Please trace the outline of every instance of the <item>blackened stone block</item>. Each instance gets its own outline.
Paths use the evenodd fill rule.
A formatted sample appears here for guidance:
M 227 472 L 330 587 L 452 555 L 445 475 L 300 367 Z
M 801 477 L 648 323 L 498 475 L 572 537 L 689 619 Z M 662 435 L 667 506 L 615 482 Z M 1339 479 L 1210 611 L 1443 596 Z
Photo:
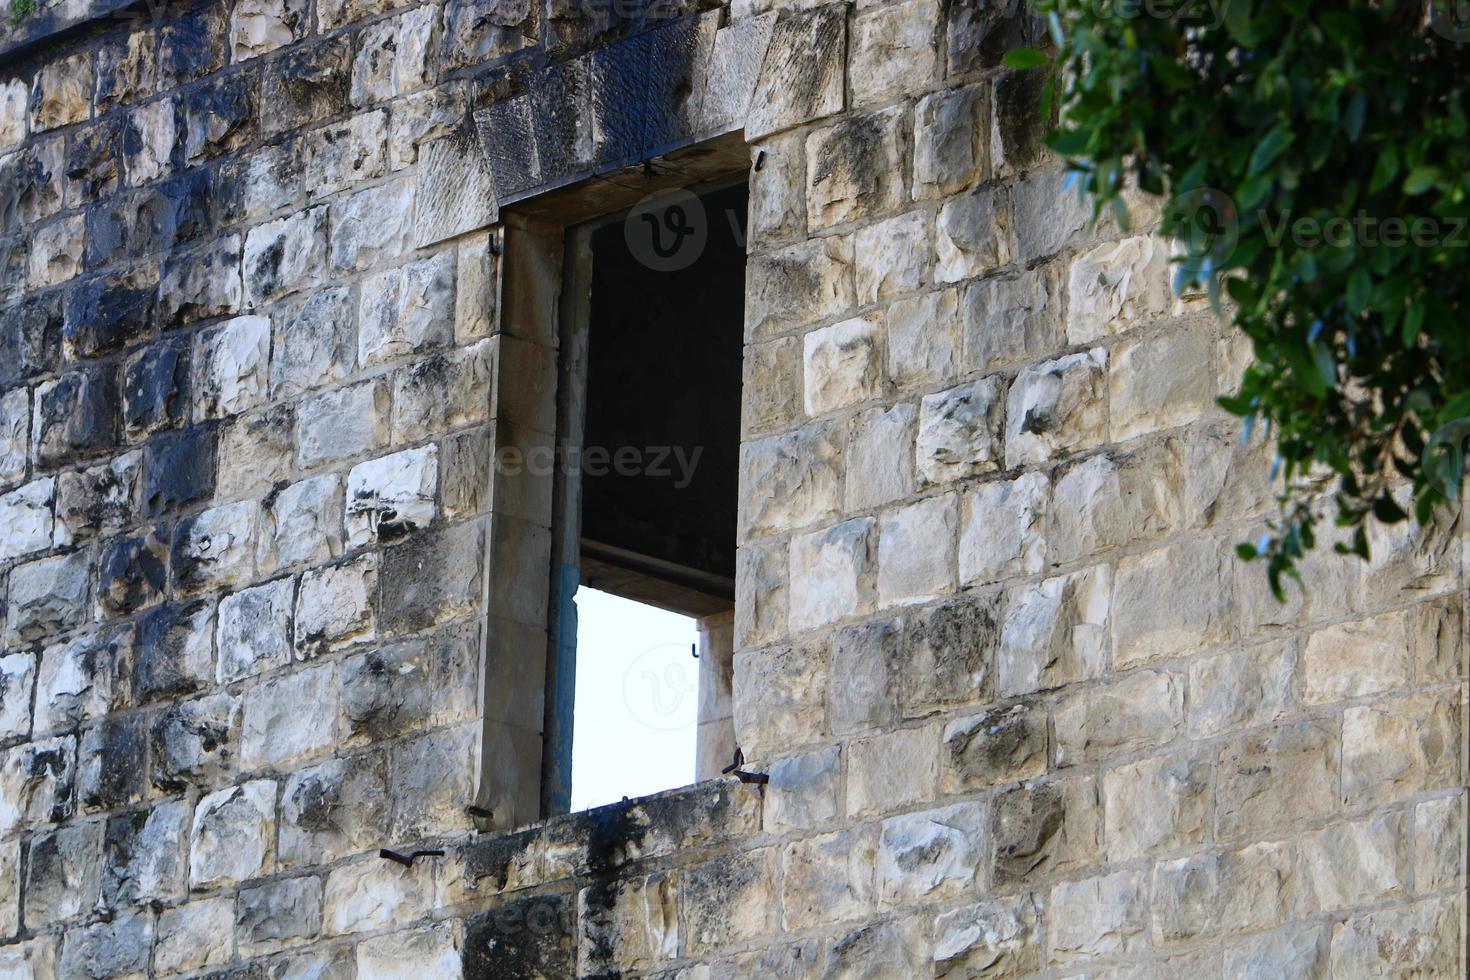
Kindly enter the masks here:
M 119 255 L 137 256 L 165 251 L 198 238 L 213 227 L 213 193 L 211 172 L 204 169 L 196 169 L 95 207 L 87 213 L 87 242 L 86 265 L 94 269 Z
M 156 282 L 144 274 L 122 274 L 97 277 L 80 282 L 69 290 L 65 304 L 64 338 L 68 356 L 74 359 L 92 357 L 128 346 L 142 339 L 149 331 L 153 317 Z
M 117 106 L 130 104 L 141 101 L 156 90 L 157 84 L 156 34 L 146 26 L 135 30 L 129 29 L 116 32 L 103 41 L 97 52 L 96 91 L 96 113 L 100 115 Z
M 543 183 L 556 184 L 564 181 L 590 162 L 582 158 L 590 142 L 590 120 L 588 112 L 587 72 L 591 59 L 581 59 L 549 67 L 543 74 L 542 83 L 532 89 L 531 96 L 539 164 Z
M 97 601 L 105 616 L 121 616 L 157 603 L 162 597 L 167 580 L 168 532 L 166 528 L 152 528 L 147 533 L 112 541 L 104 548 L 98 570 Z
M 261 130 L 267 135 L 309 125 L 337 114 L 347 108 L 351 81 L 351 52 L 349 38 L 343 37 L 305 48 L 290 50 L 280 57 L 274 58 L 266 68 L 261 86 Z
M 235 771 L 240 727 L 240 705 L 238 699 L 222 693 L 172 705 L 155 720 L 150 729 L 151 781 L 156 788 L 166 793 L 178 792 L 191 785 L 206 786 L 225 778 Z
M 706 67 L 713 45 L 716 21 L 708 16 L 684 19 L 648 32 L 647 79 L 641 94 L 647 108 L 641 140 L 645 155 L 670 146 L 690 136 Z
M 1028 12 L 1028 5 L 1021 0 L 952 0 L 948 5 L 948 26 L 949 74 L 954 75 L 1000 67 L 1007 51 L 1017 47 L 1032 46 L 1043 40 L 1046 32 L 1044 22 Z
M 239 309 L 241 297 L 240 260 L 241 256 L 239 236 L 229 236 L 186 254 L 167 256 L 163 262 L 159 288 L 158 309 L 160 322 L 165 326 L 179 326 L 198 320 L 235 312 Z
M 150 610 L 138 623 L 133 678 L 133 696 L 136 703 L 145 704 L 155 700 L 178 697 L 193 693 L 210 682 L 213 657 L 213 607 L 206 601 L 197 601 L 189 604 L 169 604 Z
M 521 49 L 535 40 L 537 5 L 528 0 L 447 0 L 444 14 L 443 57 L 447 67 L 454 68 L 482 64 Z
M 70 462 L 108 451 L 115 446 L 120 402 L 115 376 L 110 365 L 100 365 L 69 372 L 55 381 L 38 386 L 33 448 L 42 465 Z
M 58 477 L 56 511 L 57 523 L 75 544 L 100 534 L 114 533 L 135 522 L 138 510 L 137 494 L 138 472 L 141 461 L 141 453 L 131 452 L 83 470 L 63 473 Z
M 56 213 L 62 207 L 64 145 L 62 137 L 58 136 L 11 154 L 0 162 L 0 226 L 8 232 L 39 221 Z
M 421 532 L 384 551 L 379 579 L 382 599 L 380 624 L 388 630 L 401 633 L 416 632 L 472 610 L 480 594 L 481 535 L 479 525 L 467 524 L 430 532 Z
M 63 325 L 62 304 L 59 296 L 29 299 L 0 310 L 0 388 L 9 388 L 31 378 L 55 371 L 60 361 Z
M 99 821 L 70 825 L 37 835 L 30 844 L 25 881 L 25 919 L 28 929 L 41 928 L 90 912 L 99 895 L 102 825 Z
M 531 980 L 538 977 L 561 977 L 574 975 L 574 913 L 569 896 L 545 895 L 507 903 L 468 919 L 462 957 L 464 980 Z
M 253 141 L 258 129 L 255 94 L 257 75 L 253 71 L 217 78 L 188 92 L 182 101 L 186 161 L 191 164 L 217 156 Z
M 122 122 L 120 117 L 95 123 L 67 136 L 64 154 L 64 174 L 66 181 L 63 198 L 68 207 L 81 206 L 111 193 L 116 189 L 119 177 Z
M 147 971 L 153 931 L 151 916 L 145 913 L 131 913 L 117 918 L 69 931 L 62 940 L 57 976 L 97 980 L 101 978 L 140 975 Z
M 598 164 L 630 161 L 638 158 L 643 147 L 643 136 L 649 125 L 649 65 L 653 43 L 646 34 L 626 39 L 608 47 L 594 50 L 591 55 L 589 85 L 594 140 L 593 155 Z
M 1045 151 L 1044 139 L 1050 127 L 1050 120 L 1043 118 L 1040 111 L 1046 76 L 1030 71 L 1005 72 L 994 81 L 993 115 L 999 143 L 996 164 L 1011 173 L 1038 163 Z
M 183 6 L 175 17 L 163 27 L 159 47 L 159 73 L 162 78 L 181 83 L 202 77 L 221 68 L 226 60 L 226 42 L 230 33 L 226 3 L 218 2 Z
M 122 390 L 124 431 L 131 436 L 145 435 L 180 424 L 187 419 L 190 402 L 190 367 L 189 348 L 186 339 L 175 337 L 147 347 L 131 356 L 124 364 Z
M 216 459 L 216 434 L 211 426 L 198 425 L 157 437 L 149 443 L 145 451 L 143 467 L 143 509 L 146 516 L 155 517 L 209 497 L 214 491 Z
M 78 792 L 81 808 L 91 812 L 115 809 L 135 803 L 142 798 L 145 788 L 147 734 L 146 717 L 140 713 L 107 717 L 84 733 L 79 752 Z
M 171 801 L 154 808 L 115 816 L 107 821 L 103 852 L 103 869 L 100 901 L 105 910 L 118 910 L 130 905 L 153 901 L 165 901 L 182 897 L 186 871 L 185 856 L 178 844 L 187 829 L 188 809 L 184 801 Z

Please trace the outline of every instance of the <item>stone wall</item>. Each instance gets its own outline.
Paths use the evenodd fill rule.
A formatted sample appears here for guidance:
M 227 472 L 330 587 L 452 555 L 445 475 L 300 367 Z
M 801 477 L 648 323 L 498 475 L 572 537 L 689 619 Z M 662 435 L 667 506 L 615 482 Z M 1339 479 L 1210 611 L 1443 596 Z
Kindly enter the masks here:
M 1247 353 L 1195 297 L 1174 298 L 1147 201 L 1135 201 L 1133 230 L 1092 224 L 1040 143 L 1034 78 L 1000 71 L 1000 54 L 1036 31 L 1009 3 L 694 6 L 391 0 L 182 0 L 15 42 L 0 72 L 0 977 L 206 976 L 292 978 L 652 976 L 672 978 L 1463 976 L 1466 666 L 1462 527 L 1453 516 L 1422 532 L 1377 532 L 1371 565 L 1315 555 L 1305 591 L 1280 606 L 1232 550 L 1270 514 L 1269 451 L 1213 408 Z M 481 560 L 512 520 L 488 489 L 504 401 L 532 351 L 500 316 L 499 209 L 596 174 L 636 195 L 644 158 L 735 129 L 749 142 L 752 186 L 733 724 L 765 787 L 722 781 L 496 835 L 473 831 L 480 768 L 503 763 L 481 724 L 515 681 L 484 649 L 515 630 L 489 615 L 519 587 Z M 443 848 L 404 867 L 377 852 Z

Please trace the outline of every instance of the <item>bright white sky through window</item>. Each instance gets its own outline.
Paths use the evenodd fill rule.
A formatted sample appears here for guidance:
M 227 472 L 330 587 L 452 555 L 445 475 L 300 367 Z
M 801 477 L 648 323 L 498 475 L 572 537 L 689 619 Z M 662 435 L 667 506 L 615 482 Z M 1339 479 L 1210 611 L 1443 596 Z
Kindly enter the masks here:
M 698 662 L 690 652 L 698 637 L 694 619 L 584 587 L 575 594 L 578 622 L 571 809 L 577 811 L 684 785 L 695 781 Z

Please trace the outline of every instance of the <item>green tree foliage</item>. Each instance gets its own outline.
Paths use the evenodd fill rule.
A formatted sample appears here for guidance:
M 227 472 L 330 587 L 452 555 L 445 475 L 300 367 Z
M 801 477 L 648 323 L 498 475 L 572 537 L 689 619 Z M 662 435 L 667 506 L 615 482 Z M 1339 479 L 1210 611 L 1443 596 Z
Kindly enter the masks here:
M 1454 8 L 1401 0 L 1038 0 L 1054 48 L 1012 50 L 1006 62 L 1014 68 L 1049 68 L 1046 107 L 1056 105 L 1060 122 L 1048 138 L 1100 209 L 1113 208 L 1126 221 L 1122 194 L 1129 184 L 1165 198 L 1163 232 L 1183 242 L 1175 286 L 1199 283 L 1253 343 L 1255 360 L 1224 407 L 1275 436 L 1282 510 L 1261 542 L 1239 546 L 1243 557 L 1264 557 L 1274 591 L 1313 543 L 1320 517 L 1344 526 L 1338 551 L 1368 556 L 1367 521 L 1402 522 L 1411 508 L 1421 523 L 1460 491 L 1465 438 L 1470 432 L 1470 332 L 1462 319 L 1470 305 L 1470 158 L 1465 101 L 1470 79 L 1470 24 L 1451 20 Z M 1411 479 L 1413 500 L 1390 493 Z

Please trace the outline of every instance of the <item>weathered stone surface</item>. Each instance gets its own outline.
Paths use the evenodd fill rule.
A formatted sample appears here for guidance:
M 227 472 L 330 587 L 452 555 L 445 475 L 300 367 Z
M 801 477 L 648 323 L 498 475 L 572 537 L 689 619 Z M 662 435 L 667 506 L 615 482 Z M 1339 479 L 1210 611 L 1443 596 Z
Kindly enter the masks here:
M 435 517 L 438 480 L 437 453 L 433 445 L 417 449 L 407 450 L 357 465 L 350 472 L 347 480 L 346 531 L 350 547 L 375 541 L 384 542 L 395 540 L 430 524 Z
M 1046 538 L 1043 532 L 1050 487 L 1045 474 L 1032 472 L 1011 481 L 997 481 L 984 484 L 960 498 L 960 528 L 958 542 L 958 574 L 961 585 L 985 584 L 1013 576 L 1035 574 L 1043 570 L 1046 556 Z
M 215 499 L 230 499 L 245 496 L 256 498 L 265 497 L 278 485 L 287 481 L 292 473 L 292 461 L 296 451 L 295 432 L 297 417 L 294 406 L 288 403 L 277 405 L 226 420 L 216 428 L 218 447 L 218 466 L 215 489 Z
M 79 806 L 86 812 L 111 810 L 138 802 L 146 793 L 147 718 L 141 714 L 111 715 L 84 731 L 79 748 L 78 781 L 77 789 Z
M 1213 783 L 1211 765 L 1204 759 L 1194 754 L 1145 760 L 1109 770 L 1104 777 L 1105 820 L 1108 827 L 1108 857 L 1121 863 L 1146 853 L 1198 844 L 1206 839 L 1210 829 L 1210 795 Z
M 848 750 L 847 813 L 850 817 L 859 814 L 890 812 L 921 801 L 932 799 L 935 793 L 939 758 L 939 733 L 933 727 L 900 730 L 851 743 Z
M 48 549 L 51 545 L 54 528 L 53 506 L 55 481 L 52 477 L 34 481 L 6 494 L 0 495 L 0 561 L 12 559 Z
M 1417 892 L 1423 893 L 1440 890 L 1457 884 L 1463 889 L 1465 877 L 1465 845 L 1460 829 L 1465 826 L 1466 814 L 1465 795 L 1462 791 L 1454 796 L 1438 798 L 1420 803 L 1414 808 L 1413 829 L 1415 844 L 1414 867 L 1414 881 Z
M 319 561 L 338 556 L 344 548 L 343 515 L 343 489 L 340 477 L 329 475 L 304 480 L 287 487 L 265 502 L 262 509 L 259 543 L 257 549 L 257 565 L 262 574 L 278 568 Z
M 194 355 L 195 377 L 195 420 L 233 416 L 258 406 L 266 400 L 268 389 L 270 334 L 270 319 L 258 315 L 233 318 L 218 327 L 198 335 Z
M 1006 53 L 1017 46 L 1037 44 L 1046 34 L 1046 23 L 1034 14 L 1019 0 L 1004 0 L 998 3 L 964 0 L 947 8 L 948 56 L 948 70 L 951 75 L 969 73 L 981 69 L 1001 68 Z
M 1321 927 L 1313 926 L 1292 926 L 1284 931 L 1247 938 L 1226 948 L 1223 961 L 1226 975 L 1251 980 L 1274 980 L 1278 978 L 1307 978 L 1325 975 L 1327 971 L 1327 952 L 1326 933 Z
M 988 697 L 992 688 L 994 671 L 992 655 L 998 624 L 997 593 L 982 593 L 948 601 L 904 616 L 904 634 L 898 647 L 894 673 L 899 706 L 904 717 L 924 716 L 955 705 L 978 702 Z
M 1109 754 L 1166 742 L 1181 729 L 1183 721 L 1183 683 L 1173 675 L 1157 671 L 1139 670 L 1127 673 L 1106 687 L 1071 695 L 1059 704 L 1054 713 L 1057 764 L 1066 765 L 1098 758 Z
M 124 431 L 131 437 L 145 436 L 156 431 L 175 426 L 188 419 L 190 404 L 190 359 L 188 346 L 181 339 L 171 338 L 140 350 L 125 361 L 122 382 L 123 409 L 122 416 Z
M 21 891 L 21 844 L 19 839 L 0 845 L 0 888 L 4 888 L 0 895 L 0 932 L 8 936 L 14 935 L 20 928 L 19 902 Z M 5 968 L 4 962 L 0 960 L 0 968 Z
M 940 283 L 954 283 L 993 271 L 1013 261 L 1015 249 L 1010 213 L 1003 189 L 985 189 L 949 201 L 942 207 L 936 220 L 936 253 L 935 280 Z
M 750 112 L 745 121 L 746 139 L 753 140 L 839 112 L 843 108 L 844 70 L 846 55 L 846 34 L 843 11 L 828 5 L 809 12 L 795 13 L 777 19 L 765 52 L 765 58 L 750 100 Z
M 218 791 L 202 798 L 196 807 L 189 842 L 189 880 L 191 888 L 226 886 L 252 878 L 270 870 L 274 860 L 276 782 L 270 780 L 258 780 Z
M 29 452 L 30 419 L 30 402 L 28 389 L 18 388 L 0 396 L 0 486 L 15 485 L 26 477 Z
M 244 698 L 240 761 L 244 769 L 268 767 L 285 768 L 294 763 L 320 755 L 332 747 L 338 709 L 336 672 L 333 665 L 325 664 L 288 674 L 273 677 L 247 691 Z
M 1009 977 L 1030 973 L 1040 966 L 1040 945 L 1038 938 L 1041 914 L 1034 896 L 1024 895 L 959 908 L 938 916 L 935 921 L 934 977 Z
M 1124 342 L 1113 350 L 1110 362 L 1109 391 L 1112 439 L 1122 440 L 1216 416 L 1213 354 L 1218 330 L 1212 322 L 1167 325 L 1159 335 Z
M 1028 360 L 1059 346 L 1061 292 L 1054 266 L 1048 265 L 1011 276 L 984 279 L 964 286 L 960 301 L 960 329 L 962 341 L 961 368 L 968 371 L 981 371 Z
M 1381 615 L 1370 619 L 1336 625 L 1317 631 L 1310 636 L 1302 655 L 1302 701 L 1308 704 L 1319 704 L 1377 693 L 1402 686 L 1409 680 L 1410 660 L 1407 613 L 1401 612 Z
M 58 975 L 96 980 L 144 975 L 148 969 L 149 955 L 153 937 L 153 919 L 147 913 L 131 913 L 115 919 L 67 932 L 63 940 L 58 965 Z
M 473 675 L 479 651 L 472 631 L 454 630 L 428 640 L 416 639 L 346 659 L 341 666 L 341 708 L 345 725 L 343 742 L 375 743 L 434 724 L 464 721 L 473 716 L 474 701 L 464 681 Z
M 262 128 L 265 133 L 275 133 L 309 124 L 335 115 L 347 107 L 350 81 L 351 38 L 345 35 L 323 44 L 294 47 L 267 62 L 261 85 Z
M 1155 865 L 1153 880 L 1154 932 L 1163 943 L 1182 942 L 1207 933 L 1233 933 L 1258 929 L 1302 915 L 1309 906 L 1293 860 L 1294 850 L 1290 844 L 1275 841 L 1252 845 L 1236 851 L 1168 861 Z
M 376 753 L 329 760 L 297 772 L 286 781 L 281 793 L 279 856 L 282 865 L 292 867 L 307 864 L 326 863 L 367 848 L 381 837 L 388 806 L 384 758 Z
M 794 633 L 873 611 L 875 596 L 875 565 L 874 518 L 859 518 L 792 539 L 790 554 L 790 627 Z
M 1246 736 L 1221 749 L 1217 772 L 1217 832 L 1224 838 L 1279 829 L 1293 822 L 1326 815 L 1335 809 L 1338 792 L 1336 735 L 1330 726 L 1322 722 L 1306 721 Z M 1284 800 L 1290 800 L 1290 808 L 1282 806 Z
M 1347 806 L 1390 802 L 1424 791 L 1454 786 L 1455 774 L 1462 763 L 1459 749 L 1462 706 L 1445 693 L 1426 693 L 1382 701 L 1372 705 L 1350 707 L 1343 713 L 1342 744 L 1342 801 Z
M 816 239 L 794 245 L 776 252 L 752 256 L 746 278 L 745 323 L 747 340 L 770 336 L 828 317 L 838 315 L 855 305 L 854 256 L 852 238 L 843 236 Z
M 1062 168 L 1053 168 L 1025 176 L 1010 185 L 1010 200 L 1017 239 L 1017 258 L 1028 264 L 1040 258 L 1054 254 L 1069 243 L 1078 243 L 1096 235 L 1100 230 L 1091 226 L 1091 203 L 1081 199 L 1074 189 L 1069 189 Z M 1000 169 L 1006 167 L 1010 161 L 996 159 L 994 141 L 992 147 L 993 164 Z
M 249 955 L 260 952 L 272 952 L 282 947 L 313 938 L 319 934 L 322 922 L 322 880 L 314 876 L 281 879 L 240 890 L 236 906 L 235 927 L 242 954 Z
M 1148 661 L 1184 655 L 1220 643 L 1228 637 L 1232 614 L 1229 560 L 1217 540 L 1196 537 L 1143 555 L 1119 559 L 1114 594 L 1115 666 L 1121 669 Z
M 858 919 L 874 910 L 874 886 L 875 836 L 869 828 L 811 837 L 789 844 L 783 849 L 781 895 L 784 927 L 792 931 Z
M 30 125 L 33 133 L 83 122 L 91 116 L 91 101 L 94 79 L 94 68 L 90 53 L 83 52 L 53 61 L 45 66 L 36 76 L 32 96 Z
M 34 394 L 35 418 L 31 433 L 32 454 L 35 462 L 52 465 L 94 456 L 113 447 L 116 435 L 116 414 L 119 401 L 114 373 L 104 366 L 78 369 L 37 387 Z
M 1147 945 L 1148 929 L 1147 878 L 1142 872 L 1123 871 L 1103 876 L 1053 886 L 1048 907 L 1069 910 L 1052 920 L 1051 959 L 1053 964 L 1073 963 L 1103 956 L 1125 956 L 1136 952 Z
M 257 219 L 300 201 L 305 194 L 301 184 L 303 173 L 299 139 L 287 139 L 248 155 L 228 157 L 221 165 L 221 184 L 232 195 L 225 201 L 226 217 L 236 219 Z
M 243 272 L 246 301 L 253 305 L 286 293 L 320 286 L 327 267 L 328 208 L 318 207 L 254 227 L 246 236 L 243 254 Z
M 947 543 L 955 539 L 958 526 L 958 502 L 954 495 L 947 494 L 919 501 L 885 513 L 879 521 L 877 591 L 879 607 L 923 602 L 954 591 L 956 584 L 956 568 Z M 944 543 L 942 552 L 933 547 L 939 542 Z
M 404 180 L 364 190 L 343 201 L 332 206 L 332 260 L 335 267 L 344 270 L 367 269 L 384 260 L 391 260 L 408 251 L 411 246 L 414 190 L 412 181 Z
M 418 189 L 414 201 L 414 244 L 423 247 L 493 224 L 499 218 L 494 177 L 473 132 L 462 124 L 462 113 L 456 117 L 451 106 L 447 111 L 429 104 L 423 108 L 428 116 L 417 128 L 416 138 L 407 150 L 418 144 L 421 164 Z M 401 137 L 395 128 L 402 114 L 394 112 L 395 130 L 390 141 L 390 153 L 400 152 Z M 433 119 L 442 110 L 445 117 L 438 126 Z
M 1464 896 L 1454 896 L 1423 901 L 1409 906 L 1359 914 L 1333 926 L 1331 942 L 1331 968 L 1333 975 L 1353 976 L 1391 975 L 1452 976 L 1462 967 Z
M 184 800 L 161 803 L 152 809 L 118 815 L 108 820 L 104 845 L 105 864 L 102 885 L 102 901 L 107 908 L 116 910 L 127 906 L 157 901 L 178 901 L 184 894 L 186 869 L 182 844 L 189 824 L 189 806 Z
M 986 378 L 922 398 L 916 449 L 917 471 L 922 482 L 937 484 L 976 475 L 998 468 L 1001 455 L 1001 430 L 1003 406 L 1000 379 Z
M 806 414 L 815 416 L 873 399 L 880 393 L 883 379 L 881 322 L 874 316 L 851 319 L 809 332 L 803 337 L 804 393 Z
M 888 109 L 865 116 L 851 116 L 829 129 L 816 131 L 807 138 L 807 225 L 813 230 L 847 223 L 891 210 L 901 204 L 902 116 L 898 109 Z
M 394 980 L 409 980 L 416 977 L 431 976 L 454 980 L 462 977 L 462 956 L 452 923 L 442 923 L 411 932 L 377 937 L 359 944 L 356 952 L 359 975 Z
M 102 550 L 98 564 L 96 590 L 97 608 L 102 617 L 109 617 L 126 615 L 155 604 L 162 600 L 167 580 L 167 567 L 169 548 L 166 528 L 154 527 L 134 537 L 115 539 Z
M 185 92 L 180 101 L 180 115 L 183 125 L 184 158 L 190 164 L 214 158 L 220 154 L 237 150 L 254 141 L 257 135 L 259 114 L 257 108 L 255 80 L 249 73 L 218 76 Z
M 175 792 L 191 784 L 214 785 L 233 774 L 237 766 L 240 716 L 240 701 L 235 697 L 222 692 L 178 703 L 164 711 L 153 725 L 150 735 L 152 754 L 152 780 L 154 785 L 165 792 Z
M 957 193 L 990 177 L 989 142 L 989 106 L 982 86 L 967 86 L 926 96 L 916 104 L 914 126 L 914 166 L 913 195 L 916 200 L 932 199 Z
M 232 62 L 243 62 L 289 44 L 304 34 L 309 26 L 306 15 L 307 4 L 301 0 L 246 0 L 235 5 L 231 13 L 229 42 Z
M 1092 343 L 1108 335 L 1122 332 L 1161 316 L 1168 311 L 1171 302 L 1169 248 L 1165 242 L 1150 236 L 1139 236 L 1116 243 L 1101 245 L 1080 254 L 1073 260 L 1069 273 L 1066 333 L 1068 342 L 1074 344 Z
M 44 928 L 91 911 L 99 897 L 103 824 L 95 821 L 69 825 L 37 835 L 30 841 L 25 880 L 25 913 L 27 925 L 32 928 Z
M 910 0 L 900 4 L 859 10 L 851 25 L 849 64 L 853 102 L 857 106 L 886 102 L 903 95 L 916 94 L 932 87 L 937 80 L 938 56 L 936 45 L 940 7 L 934 0 Z
M 742 444 L 739 482 L 742 489 L 739 511 L 739 537 L 743 540 L 804 526 L 835 516 L 840 510 L 843 481 L 844 429 L 830 422 L 818 422 L 787 433 Z
M 763 818 L 764 826 L 773 832 L 819 827 L 835 819 L 840 814 L 840 788 L 841 766 L 840 752 L 835 746 L 822 750 L 779 760 L 770 767 L 770 781 L 766 789 Z
M 1399 813 L 1346 824 L 1338 824 L 1303 836 L 1299 841 L 1303 886 L 1312 897 L 1313 907 L 1328 911 L 1372 903 L 1406 891 L 1413 859 L 1409 839 L 1410 820 L 1406 814 Z
M 1006 466 L 1011 467 L 1044 461 L 1056 455 L 1103 442 L 1107 415 L 1104 387 L 1108 353 L 1100 348 L 1038 364 L 1022 371 L 1011 386 L 1006 403 Z
M 384 584 L 397 583 L 384 591 L 379 612 L 382 629 L 400 634 L 424 630 L 443 622 L 472 615 L 479 609 L 482 600 L 481 575 L 487 530 L 483 523 L 445 528 L 418 534 L 385 550 L 381 574 Z
M 1105 667 L 1109 646 L 1112 577 L 1106 566 L 1095 566 L 1082 571 L 1045 580 L 1039 586 L 1019 587 L 1010 593 L 1006 605 L 997 657 L 997 688 L 1002 695 L 1025 694 L 1099 676 Z
M 690 868 L 683 879 L 685 901 L 688 949 L 699 952 L 750 940 L 766 933 L 775 926 L 774 886 L 776 855 L 769 849 L 724 856 Z
M 123 163 L 129 184 L 136 187 L 167 176 L 171 173 L 175 148 L 180 145 L 174 100 L 165 97 L 132 109 L 127 118 L 124 131 Z
M 981 803 L 963 803 L 945 808 L 891 818 L 882 823 L 877 852 L 875 884 L 880 906 L 892 907 L 916 901 L 950 898 L 962 893 L 974 884 L 986 844 L 986 810 Z
M 231 952 L 234 923 L 234 901 L 230 897 L 197 901 L 161 912 L 157 924 L 157 939 L 153 956 L 154 969 L 161 973 L 191 972 L 223 965 L 228 962 Z
M 114 458 L 111 462 L 87 469 L 60 474 L 57 481 L 56 520 L 58 545 L 78 542 L 99 533 L 116 532 L 135 518 L 140 453 L 129 453 Z
M 7 837 L 21 825 L 61 821 L 73 814 L 72 796 L 75 772 L 76 738 L 68 736 L 37 740 L 12 747 L 0 754 L 0 812 L 0 837 Z
M 12 567 L 9 578 L 9 597 L 5 620 L 7 644 L 35 641 L 55 636 L 81 624 L 87 616 L 89 588 L 88 577 L 88 553 L 74 552 L 69 554 L 40 559 Z
M 957 312 L 957 293 L 950 289 L 898 301 L 889 306 L 885 315 L 889 376 L 898 387 L 930 387 L 953 381 L 959 372 L 960 350 L 959 320 Z
M 802 410 L 802 363 L 801 344 L 793 337 L 747 345 L 743 362 L 742 397 L 742 433 L 749 435 L 781 428 L 800 419 Z
M 1236 729 L 1253 727 L 1279 720 L 1291 706 L 1295 661 L 1287 644 L 1277 642 L 1243 650 L 1229 651 L 1211 656 L 1198 657 L 1190 661 L 1188 726 L 1192 737 L 1207 737 Z
M 56 975 L 56 961 L 58 942 L 56 937 L 48 936 L 0 947 L 0 968 L 23 980 Z
M 223 599 L 219 604 L 217 636 L 217 681 L 225 684 L 288 665 L 292 659 L 291 616 L 295 590 L 293 579 L 286 578 L 236 593 Z
M 30 654 L 16 653 L 8 656 L 0 657 L 0 739 L 8 739 L 13 736 L 30 734 L 31 729 L 31 709 L 36 670 L 36 657 Z
M 915 437 L 916 408 L 911 405 L 898 405 L 891 408 L 877 407 L 855 415 L 848 424 L 844 501 L 847 511 L 860 511 L 907 497 L 913 491 L 915 467 L 911 453 Z
M 1045 711 L 1041 704 L 1024 702 L 1005 707 L 997 707 L 975 716 L 954 721 L 944 728 L 939 790 L 945 793 L 958 793 L 973 789 L 1038 777 L 1046 771 L 1049 739 Z
M 378 111 L 355 115 L 342 122 L 307 133 L 303 139 L 304 167 L 308 196 L 320 198 L 356 184 L 378 178 L 386 172 L 386 112 Z
M 303 403 L 297 414 L 296 444 L 298 461 L 303 467 L 347 458 L 382 447 L 388 439 L 388 411 L 389 391 L 382 382 L 366 381 L 355 385 L 326 392 Z
M 321 386 L 345 380 L 356 364 L 356 343 L 353 305 L 350 289 L 338 288 L 314 291 L 302 300 L 278 309 L 274 316 L 275 329 L 271 367 L 271 390 L 274 397 L 295 396 Z
M 831 681 L 828 693 L 828 725 L 833 734 L 844 735 L 869 731 L 891 724 L 896 717 L 895 692 L 891 677 L 900 634 L 898 622 L 881 620 L 843 628 L 832 637 L 830 652 Z
M 420 868 L 405 868 L 373 856 L 335 868 L 327 877 L 324 894 L 324 932 L 329 935 L 368 931 L 409 924 L 429 909 L 433 900 L 433 879 Z
M 825 725 L 825 698 L 828 675 L 825 643 L 800 646 L 785 645 L 736 654 L 733 676 L 733 709 L 738 743 L 752 759 L 810 744 L 823 733 Z
M 70 729 L 127 704 L 126 678 L 130 672 L 133 639 L 131 629 L 126 627 L 102 633 L 91 634 L 48 647 L 42 653 L 36 681 L 37 701 L 34 716 L 34 731 L 39 734 L 62 729 Z
M 25 139 L 28 129 L 27 107 L 29 96 L 28 88 L 22 79 L 12 78 L 0 85 L 0 147 L 7 150 L 19 144 Z
M 376 555 L 369 554 L 345 563 L 330 566 L 304 574 L 301 579 L 296 608 L 296 646 L 303 651 L 334 649 L 372 638 L 375 633 L 378 563 Z
M 156 699 L 190 694 L 209 682 L 213 676 L 214 660 L 214 607 L 208 602 L 200 601 L 195 603 L 166 605 L 152 610 L 141 619 L 137 628 L 132 678 L 132 690 L 135 703 L 144 704 Z
M 256 528 L 257 506 L 252 500 L 212 508 L 179 523 L 175 533 L 171 561 L 171 570 L 176 586 L 188 593 L 205 589 L 238 587 L 248 580 L 253 570 L 253 542 Z

